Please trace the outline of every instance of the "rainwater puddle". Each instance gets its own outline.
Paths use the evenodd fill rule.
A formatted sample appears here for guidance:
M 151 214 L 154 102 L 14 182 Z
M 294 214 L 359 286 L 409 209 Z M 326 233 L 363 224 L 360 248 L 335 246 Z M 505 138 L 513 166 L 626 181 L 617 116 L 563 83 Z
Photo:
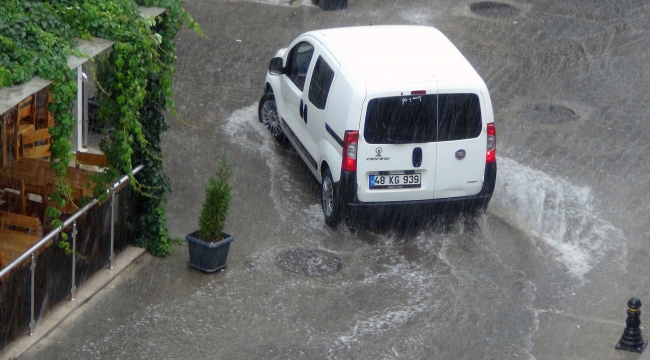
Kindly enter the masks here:
M 245 148 L 247 151 L 264 160 L 269 169 L 269 193 L 275 205 L 276 212 L 283 222 L 289 221 L 295 213 L 302 210 L 294 206 L 295 201 L 287 198 L 284 194 L 295 194 L 299 187 L 287 168 L 284 157 L 289 156 L 279 143 L 271 137 L 268 131 L 258 120 L 258 102 L 250 106 L 233 112 L 224 127 L 224 131 L 235 145 Z
M 553 177 L 507 158 L 498 158 L 499 170 L 495 192 L 489 207 L 489 212 L 499 217 L 518 229 L 542 241 L 554 250 L 553 256 L 565 266 L 572 275 L 583 281 L 585 276 L 606 253 L 617 252 L 624 263 L 626 254 L 625 237 L 622 231 L 600 217 L 593 204 L 594 200 L 589 188 L 575 186 L 562 179 Z
M 541 122 L 551 124 L 560 124 L 578 120 L 581 116 L 575 111 L 567 106 L 543 103 L 534 105 L 525 113 L 528 117 L 536 122 Z

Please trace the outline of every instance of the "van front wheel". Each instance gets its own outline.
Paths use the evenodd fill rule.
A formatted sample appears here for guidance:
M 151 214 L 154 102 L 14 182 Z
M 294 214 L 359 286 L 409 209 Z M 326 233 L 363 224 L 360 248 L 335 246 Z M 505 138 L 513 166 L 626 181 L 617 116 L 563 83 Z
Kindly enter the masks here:
M 284 134 L 280 125 L 280 122 L 274 95 L 272 92 L 266 92 L 260 100 L 258 110 L 259 121 L 269 130 L 274 138 L 278 141 L 282 143 L 284 140 Z
M 325 216 L 325 220 L 326 224 L 332 227 L 336 227 L 341 219 L 340 206 L 338 201 L 335 187 L 330 170 L 327 168 L 323 174 L 321 185 L 321 199 L 323 212 Z

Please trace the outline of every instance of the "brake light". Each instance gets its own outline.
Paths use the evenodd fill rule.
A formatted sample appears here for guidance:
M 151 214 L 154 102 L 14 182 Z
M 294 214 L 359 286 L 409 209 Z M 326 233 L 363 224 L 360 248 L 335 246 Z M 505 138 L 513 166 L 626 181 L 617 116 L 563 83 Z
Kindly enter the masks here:
M 418 90 L 416 91 L 411 91 L 411 95 L 425 95 L 426 93 L 426 91 L 424 90 Z
M 357 151 L 359 132 L 357 131 L 345 131 L 343 145 L 343 150 L 342 171 L 356 171 L 357 167 Z
M 495 127 L 493 123 L 489 123 L 487 126 L 487 143 L 486 162 L 491 163 L 496 162 L 496 131 Z

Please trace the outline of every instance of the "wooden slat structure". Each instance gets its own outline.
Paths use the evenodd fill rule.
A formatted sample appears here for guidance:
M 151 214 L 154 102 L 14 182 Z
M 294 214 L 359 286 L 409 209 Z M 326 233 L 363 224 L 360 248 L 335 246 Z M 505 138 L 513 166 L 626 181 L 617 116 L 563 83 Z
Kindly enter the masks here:
M 101 168 L 108 167 L 108 161 L 106 155 L 87 152 L 77 152 L 75 155 L 77 163 L 77 168 L 81 165 L 92 166 L 96 166 Z
M 25 132 L 20 135 L 21 141 L 21 147 L 20 149 L 22 156 L 30 158 L 39 159 L 50 160 L 51 153 L 50 149 L 51 141 L 52 143 L 49 127 L 37 130 L 29 131 Z
M 16 231 L 23 232 L 34 235 L 38 235 L 39 231 L 40 223 L 39 219 L 31 217 L 4 211 L 0 211 L 0 227 L 7 229 Z
M 16 179 L 24 180 L 25 184 L 25 189 L 26 193 L 42 195 L 47 195 L 45 190 L 46 184 L 53 184 L 57 182 L 57 178 L 55 170 L 50 167 L 50 162 L 42 160 L 23 157 L 14 162 L 9 166 L 0 170 L 0 175 L 6 175 Z M 92 191 L 94 184 L 91 178 L 94 173 L 80 168 L 68 167 L 66 176 L 63 180 L 72 187 L 82 189 L 83 196 L 92 196 Z
M 39 219 L 9 212 L 0 211 L 0 269 L 8 263 L 19 257 L 23 253 L 32 246 L 38 242 L 39 238 L 39 230 L 40 224 Z
M 19 103 L 18 108 L 18 122 L 21 123 L 30 124 L 34 125 L 35 121 L 35 116 L 36 112 L 35 110 L 36 106 L 34 96 L 35 95 L 31 95 Z
M 7 175 L 0 175 L 0 201 L 1 199 L 0 210 L 21 214 L 25 215 L 26 207 L 26 200 L 25 185 L 23 180 L 13 178 Z

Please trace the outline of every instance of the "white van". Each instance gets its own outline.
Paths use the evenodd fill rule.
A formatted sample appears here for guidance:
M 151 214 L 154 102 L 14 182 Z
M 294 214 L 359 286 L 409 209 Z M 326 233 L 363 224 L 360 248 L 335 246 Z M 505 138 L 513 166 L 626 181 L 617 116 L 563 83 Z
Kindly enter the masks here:
M 277 140 L 289 140 L 320 183 L 322 190 L 322 203 L 326 223 L 335 227 L 343 212 L 352 207 L 454 202 L 477 209 L 485 209 L 492 195 L 496 179 L 496 136 L 491 100 L 485 83 L 458 49 L 436 28 L 421 26 L 361 26 L 311 31 L 300 36 L 271 60 L 266 78 L 265 93 L 259 103 L 259 118 Z

